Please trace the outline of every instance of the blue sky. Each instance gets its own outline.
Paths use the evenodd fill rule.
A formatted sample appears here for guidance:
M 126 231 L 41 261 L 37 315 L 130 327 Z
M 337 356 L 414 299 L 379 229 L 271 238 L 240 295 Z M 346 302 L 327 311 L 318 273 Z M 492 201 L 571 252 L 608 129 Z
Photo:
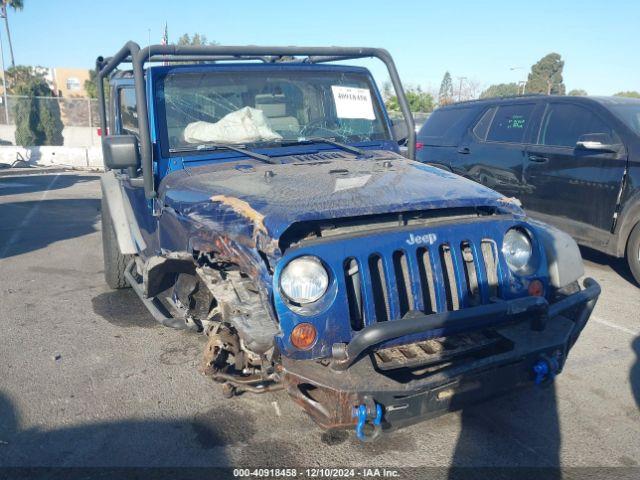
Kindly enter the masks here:
M 418 84 L 426 88 L 437 89 L 446 69 L 455 77 L 467 77 L 485 86 L 494 83 L 524 80 L 532 63 L 553 50 L 565 59 L 565 83 L 568 89 L 581 88 L 592 94 L 606 95 L 622 90 L 640 90 L 640 1 L 627 0 L 485 1 L 459 1 L 353 0 L 306 2 L 302 0 L 184 1 L 139 0 L 102 2 L 71 0 L 57 1 L 25 0 L 25 10 L 10 15 L 16 63 L 48 66 L 91 67 L 98 54 L 113 55 L 129 38 L 146 45 L 151 30 L 151 43 L 159 43 L 165 19 L 168 23 L 170 42 L 182 34 L 199 32 L 222 44 L 375 46 L 387 48 L 395 58 L 400 75 L 405 84 Z M 384 69 L 372 61 L 366 63 L 379 81 L 385 80 Z M 9 61 L 4 29 L 5 63 Z

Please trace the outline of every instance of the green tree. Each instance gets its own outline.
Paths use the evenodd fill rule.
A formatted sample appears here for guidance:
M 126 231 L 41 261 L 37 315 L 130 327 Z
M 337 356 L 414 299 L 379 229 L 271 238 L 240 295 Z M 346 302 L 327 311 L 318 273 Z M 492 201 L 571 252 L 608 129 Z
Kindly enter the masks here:
M 573 89 L 567 93 L 570 96 L 586 96 L 589 94 L 583 89 Z
M 431 112 L 435 107 L 435 99 L 431 94 L 423 91 L 420 86 L 414 87 L 409 86 L 405 88 L 405 94 L 409 107 L 412 112 Z M 393 92 L 390 82 L 386 82 L 383 86 L 383 97 L 385 102 L 385 106 L 388 111 L 396 112 L 401 110 L 400 109 L 397 97 Z
M 24 4 L 23 0 L 1 0 L 0 9 L 0 15 L 4 18 L 7 35 L 10 51 L 11 67 L 15 67 L 15 62 L 12 43 L 8 19 L 8 13 L 7 6 L 11 7 L 15 11 L 21 10 L 24 8 Z
M 18 65 L 18 66 L 9 68 L 6 72 L 6 80 L 8 84 L 8 93 L 14 95 L 27 95 L 31 94 L 35 96 L 52 96 L 52 92 L 47 83 L 45 77 L 45 70 L 41 67 L 35 67 Z
M 37 67 L 17 66 L 8 69 L 6 73 L 7 79 L 10 86 L 8 93 L 20 96 L 14 108 L 16 127 L 15 139 L 17 145 L 26 146 L 56 145 L 63 145 L 62 124 L 59 105 L 45 79 L 44 69 Z
M 86 93 L 89 98 L 97 98 L 97 73 L 95 69 L 91 69 L 90 72 L 90 78 L 84 81 L 84 88 Z M 109 82 L 105 79 L 103 79 L 103 86 L 106 98 L 108 98 L 110 89 Z
M 194 46 L 215 45 L 218 43 L 213 41 L 209 42 L 207 39 L 206 35 L 202 34 L 196 33 L 191 36 L 186 33 L 178 38 L 177 45 L 182 46 Z
M 541 59 L 531 67 L 531 73 L 529 73 L 525 89 L 526 93 L 535 93 L 561 95 L 565 95 L 565 86 L 563 83 L 562 70 L 563 72 L 564 62 L 559 54 L 555 53 L 550 53 Z
M 640 98 L 640 93 L 636 91 L 622 91 L 615 94 L 613 95 L 615 96 L 633 98 Z
M 486 89 L 480 94 L 480 98 L 489 98 L 498 97 L 515 96 L 520 94 L 520 90 L 519 86 L 515 83 L 502 83 L 500 84 L 495 84 L 490 86 Z
M 179 37 L 177 42 L 175 44 L 179 46 L 196 46 L 217 45 L 218 43 L 214 41 L 208 41 L 206 35 L 202 34 L 196 33 L 192 36 L 186 33 Z M 177 61 L 175 62 L 170 62 L 173 64 L 196 63 L 206 63 L 204 62 L 185 62 Z
M 442 80 L 440 88 L 438 97 L 438 101 L 441 106 L 446 104 L 453 103 L 453 89 L 452 78 L 449 72 L 446 71 Z

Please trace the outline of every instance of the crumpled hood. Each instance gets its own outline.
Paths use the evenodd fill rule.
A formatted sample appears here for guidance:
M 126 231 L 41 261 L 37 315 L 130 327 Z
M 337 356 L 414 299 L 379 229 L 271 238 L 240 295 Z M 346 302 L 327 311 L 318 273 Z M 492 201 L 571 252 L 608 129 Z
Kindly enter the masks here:
M 165 204 L 181 214 L 202 223 L 214 223 L 218 228 L 234 230 L 240 224 L 251 225 L 254 235 L 259 231 L 276 240 L 292 224 L 300 221 L 359 216 L 382 213 L 475 206 L 492 206 L 518 213 L 519 209 L 496 192 L 457 175 L 413 161 L 387 151 L 375 151 L 371 157 L 359 159 L 347 153 L 335 152 L 279 157 L 283 163 L 273 165 L 247 160 L 206 165 L 177 171 L 168 175 L 162 183 L 159 193 Z

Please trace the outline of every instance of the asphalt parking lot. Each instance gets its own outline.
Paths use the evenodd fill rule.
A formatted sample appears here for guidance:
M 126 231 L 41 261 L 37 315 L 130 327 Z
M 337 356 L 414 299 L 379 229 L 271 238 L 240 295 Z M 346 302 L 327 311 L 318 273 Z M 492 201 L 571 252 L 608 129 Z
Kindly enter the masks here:
M 198 336 L 161 327 L 149 316 L 131 291 L 110 291 L 104 282 L 100 230 L 100 191 L 98 174 L 61 173 L 0 178 L 0 465 L 7 466 L 406 466 L 640 466 L 640 290 L 632 284 L 621 262 L 585 250 L 587 274 L 602 283 L 603 295 L 554 388 L 528 390 L 407 428 L 372 444 L 359 444 L 352 434 L 325 435 L 281 392 L 224 399 L 218 386 L 200 375 L 196 369 L 203 344 Z

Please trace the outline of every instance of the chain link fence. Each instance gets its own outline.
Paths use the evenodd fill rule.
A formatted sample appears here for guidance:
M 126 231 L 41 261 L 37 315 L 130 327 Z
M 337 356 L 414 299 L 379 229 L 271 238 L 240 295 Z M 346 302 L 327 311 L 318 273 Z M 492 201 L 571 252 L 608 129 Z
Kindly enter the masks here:
M 0 146 L 11 146 L 34 147 L 49 145 L 71 147 L 91 147 L 100 145 L 100 139 L 98 135 L 99 119 L 98 103 L 96 99 L 82 98 L 42 97 L 31 97 L 10 95 L 6 97 L 0 96 Z

